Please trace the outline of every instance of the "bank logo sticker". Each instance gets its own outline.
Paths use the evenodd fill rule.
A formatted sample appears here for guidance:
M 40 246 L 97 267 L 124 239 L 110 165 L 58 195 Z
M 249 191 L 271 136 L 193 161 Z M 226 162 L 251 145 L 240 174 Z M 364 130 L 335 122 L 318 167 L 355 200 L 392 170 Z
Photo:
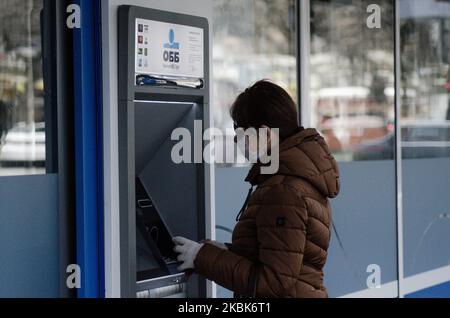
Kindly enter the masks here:
M 163 47 L 166 49 L 171 49 L 178 50 L 180 49 L 180 45 L 179 42 L 175 42 L 175 33 L 173 29 L 170 29 L 169 34 L 169 42 L 167 43 L 165 43 Z

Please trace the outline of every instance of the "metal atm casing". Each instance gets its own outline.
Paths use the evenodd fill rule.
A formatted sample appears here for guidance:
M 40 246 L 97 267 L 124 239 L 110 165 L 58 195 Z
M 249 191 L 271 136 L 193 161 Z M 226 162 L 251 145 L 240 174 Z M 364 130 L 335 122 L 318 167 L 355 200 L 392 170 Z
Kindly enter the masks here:
M 167 153 L 171 143 L 170 136 L 171 130 L 180 126 L 189 129 L 193 135 L 194 125 L 193 120 L 203 120 L 203 130 L 210 127 L 209 94 L 209 30 L 207 18 L 193 16 L 134 6 L 120 6 L 119 11 L 119 85 L 118 89 L 119 97 L 118 114 L 119 136 L 120 251 L 121 297 L 134 297 L 138 294 L 156 288 L 168 288 L 182 284 L 187 279 L 183 273 L 137 281 L 136 232 L 136 194 L 135 181 L 138 176 L 149 186 L 147 188 L 158 206 L 162 207 L 161 213 L 174 235 L 186 235 L 189 239 L 198 240 L 205 238 L 210 226 L 206 213 L 211 212 L 209 166 L 205 164 L 186 164 L 174 165 Z M 201 89 L 170 86 L 136 86 L 135 59 L 136 19 L 143 19 L 199 28 L 203 29 L 204 49 L 203 55 L 204 85 Z M 185 291 L 187 297 L 206 297 L 207 281 L 195 275 L 189 278 Z

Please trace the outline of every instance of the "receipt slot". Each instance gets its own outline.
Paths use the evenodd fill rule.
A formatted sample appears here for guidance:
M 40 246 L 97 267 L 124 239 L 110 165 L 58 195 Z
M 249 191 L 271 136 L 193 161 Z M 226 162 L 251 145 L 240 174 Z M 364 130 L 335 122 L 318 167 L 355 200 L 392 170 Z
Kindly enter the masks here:
M 178 272 L 176 255 L 173 251 L 172 237 L 180 235 L 196 240 L 204 239 L 210 227 L 208 214 L 211 206 L 209 191 L 210 183 L 209 166 L 202 163 L 175 163 L 171 156 L 173 147 L 180 141 L 171 138 L 174 129 L 183 128 L 191 133 L 192 138 L 198 126 L 198 120 L 202 122 L 202 130 L 209 128 L 209 38 L 208 21 L 204 18 L 133 6 L 120 6 L 119 11 L 119 108 L 118 114 L 119 154 L 121 292 L 123 297 L 207 297 L 207 281 L 195 275 Z

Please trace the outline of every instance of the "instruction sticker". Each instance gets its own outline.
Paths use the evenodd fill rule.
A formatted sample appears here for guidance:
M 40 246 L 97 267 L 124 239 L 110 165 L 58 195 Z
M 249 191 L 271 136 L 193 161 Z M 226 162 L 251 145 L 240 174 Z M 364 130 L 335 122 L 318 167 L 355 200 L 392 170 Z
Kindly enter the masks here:
M 135 72 L 138 74 L 145 74 L 161 76 L 197 78 L 204 78 L 204 29 L 182 25 L 142 19 L 136 19 L 135 46 Z

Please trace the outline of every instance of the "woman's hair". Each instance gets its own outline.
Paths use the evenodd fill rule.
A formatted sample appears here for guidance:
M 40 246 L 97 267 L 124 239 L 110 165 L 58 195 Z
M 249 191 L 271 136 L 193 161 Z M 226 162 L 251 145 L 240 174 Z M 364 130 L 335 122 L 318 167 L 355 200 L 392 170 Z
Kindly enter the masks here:
M 299 129 L 297 108 L 295 103 L 287 92 L 279 86 L 267 80 L 262 80 L 257 82 L 252 86 L 248 88 L 238 96 L 232 105 L 230 110 L 230 114 L 236 126 L 246 129 L 251 127 L 257 129 L 264 125 L 270 128 L 279 128 L 280 139 L 282 140 L 296 133 Z

